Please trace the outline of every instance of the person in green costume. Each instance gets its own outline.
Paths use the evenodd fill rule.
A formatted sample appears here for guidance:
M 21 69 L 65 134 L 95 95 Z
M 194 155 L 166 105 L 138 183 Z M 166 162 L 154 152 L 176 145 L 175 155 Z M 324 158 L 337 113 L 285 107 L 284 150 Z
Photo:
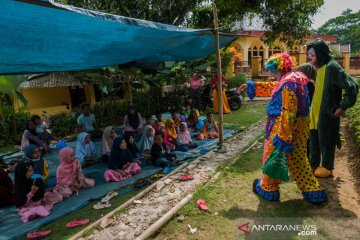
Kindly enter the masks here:
M 307 51 L 309 60 L 318 70 L 315 85 L 315 90 L 310 112 L 310 164 L 316 177 L 331 177 L 334 164 L 335 148 L 339 139 L 340 121 L 340 117 L 343 116 L 346 110 L 355 104 L 358 94 L 359 86 L 330 55 L 329 47 L 323 40 L 317 39 L 307 45 Z

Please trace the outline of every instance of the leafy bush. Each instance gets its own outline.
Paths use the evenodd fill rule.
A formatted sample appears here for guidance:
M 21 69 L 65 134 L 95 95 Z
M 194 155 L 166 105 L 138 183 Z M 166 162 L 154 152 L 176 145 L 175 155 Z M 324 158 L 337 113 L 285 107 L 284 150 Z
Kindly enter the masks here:
M 347 110 L 347 115 L 349 122 L 350 126 L 354 129 L 357 142 L 360 146 L 360 95 L 359 95 L 356 103 L 353 107 Z M 357 80 L 360 86 L 360 78 L 359 78 L 355 80 Z
M 247 79 L 248 81 L 246 74 L 245 74 L 241 72 L 242 73 L 238 73 L 233 76 L 234 77 L 229 78 L 228 83 L 228 87 L 229 89 L 233 88 L 237 88 L 241 85 L 245 83 L 246 83 Z
M 0 100 L 0 146 L 4 147 L 14 145 L 20 144 L 22 136 L 24 129 L 24 124 L 26 120 L 30 118 L 30 114 L 25 108 L 21 108 L 16 111 L 13 106 L 8 104 L 8 103 Z
M 105 127 L 110 125 L 114 126 L 118 126 L 122 124 L 124 116 L 127 112 L 128 105 L 126 101 L 122 101 L 117 98 L 118 97 L 114 97 L 112 98 L 107 98 L 98 103 L 94 106 L 92 108 L 92 113 L 95 115 L 97 124 L 101 127 Z
M 77 119 L 78 115 L 74 113 L 59 113 L 61 114 L 52 115 L 51 118 L 52 124 L 51 122 L 52 127 L 51 129 L 53 134 L 58 138 L 62 138 L 69 135 L 76 133 L 77 133 Z

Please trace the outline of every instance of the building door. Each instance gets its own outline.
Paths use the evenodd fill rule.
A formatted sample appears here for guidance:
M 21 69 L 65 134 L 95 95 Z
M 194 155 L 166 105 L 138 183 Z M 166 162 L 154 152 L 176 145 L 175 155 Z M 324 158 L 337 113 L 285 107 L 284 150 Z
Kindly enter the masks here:
M 73 87 L 69 87 L 70 94 L 71 98 L 71 101 L 72 109 L 78 107 L 82 104 L 86 102 L 86 98 L 85 93 L 83 86 L 71 86 Z

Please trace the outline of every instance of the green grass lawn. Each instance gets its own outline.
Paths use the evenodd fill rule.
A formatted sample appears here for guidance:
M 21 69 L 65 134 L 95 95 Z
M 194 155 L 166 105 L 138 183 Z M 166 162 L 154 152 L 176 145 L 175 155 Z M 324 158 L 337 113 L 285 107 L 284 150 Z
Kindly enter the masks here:
M 254 179 L 262 176 L 261 166 L 262 150 L 262 146 L 260 145 L 256 148 L 251 150 L 246 154 L 238 159 L 235 164 L 228 166 L 220 166 L 221 174 L 217 180 L 204 186 L 200 186 L 194 195 L 192 200 L 182 209 L 177 214 L 186 216 L 184 222 L 178 222 L 175 217 L 167 225 L 161 229 L 155 239 L 227 239 L 225 240 L 235 239 L 341 239 L 341 230 L 334 230 L 334 226 L 346 225 L 346 211 L 333 214 L 327 205 L 323 206 L 317 206 L 309 203 L 303 200 L 300 192 L 297 188 L 295 182 L 291 181 L 281 185 L 281 202 L 276 202 L 270 203 L 257 197 L 252 191 L 252 184 Z M 276 231 L 252 232 L 248 235 L 239 230 L 238 227 L 249 222 L 250 230 L 253 225 L 266 224 L 316 225 L 317 231 L 317 236 L 298 236 L 295 231 L 284 232 Z M 209 207 L 209 212 L 204 212 L 198 209 L 195 202 L 199 199 L 205 199 Z M 195 234 L 188 233 L 187 228 L 188 224 L 199 229 Z M 345 218 L 341 219 L 336 214 L 339 214 Z M 336 224 L 327 222 L 334 220 Z M 359 231 L 358 227 L 355 231 Z
M 40 229 L 44 230 L 52 230 L 51 239 L 67 239 L 82 229 L 83 228 L 67 229 L 65 224 L 75 219 L 88 218 L 91 223 L 95 221 L 122 204 L 136 194 L 138 192 L 131 192 L 123 195 L 111 200 L 112 207 L 107 209 L 99 210 L 95 210 L 91 207 L 97 202 L 94 202 L 86 206 L 81 209 L 70 214 L 47 225 Z M 241 109 L 230 114 L 224 116 L 224 122 L 227 128 L 232 128 L 238 130 L 242 130 L 258 121 L 264 117 L 265 108 L 266 104 L 262 102 L 254 102 L 243 105 Z M 214 117 L 217 119 L 217 116 Z
M 248 127 L 261 119 L 265 117 L 265 110 L 267 102 L 244 102 L 244 103 L 240 109 L 229 114 L 224 115 L 224 128 L 230 129 L 243 130 L 244 130 Z M 213 116 L 217 122 L 218 119 L 218 115 Z

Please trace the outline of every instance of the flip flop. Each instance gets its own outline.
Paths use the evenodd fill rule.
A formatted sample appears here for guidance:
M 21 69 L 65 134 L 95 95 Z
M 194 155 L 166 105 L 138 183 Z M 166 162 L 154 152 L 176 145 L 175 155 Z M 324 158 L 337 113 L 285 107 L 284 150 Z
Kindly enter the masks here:
M 185 181 L 192 180 L 195 178 L 189 175 L 183 175 L 179 177 L 180 182 L 181 181 Z
M 208 211 L 208 206 L 206 204 L 205 200 L 201 199 L 199 199 L 198 201 L 197 199 L 197 204 L 200 209 L 204 211 Z
M 48 236 L 51 232 L 50 230 L 46 231 L 35 231 L 31 232 L 26 235 L 28 239 L 36 239 L 36 238 Z
M 118 196 L 118 192 L 112 191 L 110 192 L 106 195 L 106 196 L 101 199 L 102 204 L 103 203 L 107 203 L 108 202 L 113 198 L 117 196 Z
M 89 219 L 78 219 L 73 221 L 72 221 L 66 224 L 66 227 L 69 228 L 73 228 L 85 225 L 89 223 Z
M 151 184 L 151 182 L 149 180 L 145 179 L 144 179 L 139 182 L 135 184 L 133 188 L 136 190 L 138 190 L 146 186 Z
M 107 202 L 103 203 L 104 202 L 100 202 L 98 203 L 94 205 L 93 204 L 93 208 L 97 210 L 111 207 L 111 204 Z

